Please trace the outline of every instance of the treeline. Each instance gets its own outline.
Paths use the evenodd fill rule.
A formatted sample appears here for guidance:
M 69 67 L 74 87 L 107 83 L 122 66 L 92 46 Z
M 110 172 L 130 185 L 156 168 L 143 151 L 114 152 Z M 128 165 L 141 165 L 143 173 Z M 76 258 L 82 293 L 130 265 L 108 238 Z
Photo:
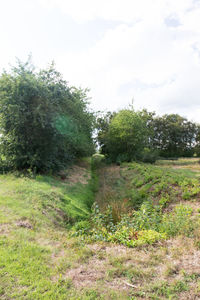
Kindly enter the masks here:
M 108 159 L 114 162 L 137 160 L 147 162 L 155 162 L 156 159 L 160 157 L 167 158 L 190 157 L 196 154 L 198 157 L 200 154 L 200 126 L 177 114 L 167 114 L 161 117 L 160 116 L 156 116 L 154 112 L 148 112 L 147 110 L 135 111 L 131 108 L 112 113 L 109 112 L 97 118 L 97 127 L 98 131 L 97 138 L 101 153 L 106 155 Z
M 42 172 L 59 170 L 65 167 L 75 159 L 82 156 L 91 155 L 94 151 L 94 145 L 92 136 L 94 121 L 94 115 L 89 111 L 88 106 L 87 91 L 68 86 L 67 82 L 63 80 L 61 74 L 57 71 L 52 63 L 47 69 L 36 71 L 30 60 L 25 63 L 18 62 L 17 67 L 12 68 L 9 72 L 4 71 L 0 78 L 0 156 L 1 160 L 0 167 L 1 170 L 20 169 L 30 169 L 36 172 Z
M 106 155 L 108 161 L 116 162 L 138 160 L 146 162 L 153 162 L 159 157 L 169 158 L 182 157 L 190 157 L 195 154 L 200 156 L 200 126 L 176 114 L 165 115 L 160 117 L 146 110 L 136 111 L 132 108 L 96 116 L 89 109 L 88 105 L 87 90 L 69 86 L 52 64 L 46 69 L 36 71 L 30 60 L 25 63 L 20 62 L 8 72 L 4 71 L 0 77 L 0 171 L 29 169 L 35 172 L 42 172 L 57 171 L 64 168 L 77 158 L 91 155 L 95 150 L 95 143 L 92 136 L 96 129 L 97 135 L 97 140 L 101 153 Z

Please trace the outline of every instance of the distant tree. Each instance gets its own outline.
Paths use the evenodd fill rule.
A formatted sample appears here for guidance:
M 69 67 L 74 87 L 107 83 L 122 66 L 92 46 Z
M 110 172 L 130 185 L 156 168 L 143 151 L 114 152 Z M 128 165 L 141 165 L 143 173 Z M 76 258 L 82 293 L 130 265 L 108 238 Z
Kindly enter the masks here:
M 102 153 L 107 155 L 112 161 L 120 161 L 141 160 L 147 162 L 154 162 L 158 156 L 165 157 L 189 157 L 193 156 L 195 152 L 200 156 L 200 127 L 196 124 L 176 114 L 171 114 L 160 117 L 156 116 L 154 112 L 149 112 L 145 110 L 135 112 L 132 108 L 123 110 L 117 113 L 109 113 L 98 119 L 98 134 L 97 138 L 101 148 Z
M 109 126 L 112 119 L 116 114 L 115 112 L 107 112 L 105 113 L 98 113 L 97 116 L 96 121 L 96 125 L 97 135 L 96 140 L 98 144 L 99 147 L 100 145 L 101 152 L 102 154 L 106 154 L 107 152 L 107 146 L 108 140 L 107 142 Z
M 195 153 L 199 158 L 200 156 L 200 125 L 198 124 L 197 123 L 196 130 L 196 134 L 195 145 L 194 149 Z
M 165 115 L 161 117 L 157 117 L 153 119 L 152 125 L 154 134 L 152 142 L 153 147 L 159 150 L 160 156 L 168 157 L 193 156 L 196 136 L 197 130 L 197 125 L 194 123 L 189 121 L 185 118 L 182 117 L 177 114 L 168 114 L 170 115 Z
M 74 158 L 86 155 L 90 155 L 94 150 L 92 138 L 93 123 L 94 119 L 93 114 L 88 111 L 87 90 L 78 89 L 73 87 L 69 87 L 66 81 L 64 81 L 60 73 L 55 70 L 54 64 L 52 64 L 45 70 L 35 72 L 30 60 L 25 63 L 18 62 L 17 66 L 13 68 L 10 72 L 4 72 L 0 78 L 0 127 L 1 133 L 0 148 L 4 163 L 9 163 L 10 167 L 17 169 L 23 169 L 30 168 L 36 171 L 59 170 L 71 162 Z
M 135 159 L 141 159 L 144 148 L 150 144 L 148 143 L 150 131 L 147 125 L 148 118 L 144 111 L 142 112 L 136 112 L 131 109 L 126 109 L 118 112 L 118 113 L 106 115 L 104 119 L 101 119 L 101 130 L 98 135 L 98 140 L 102 148 L 102 153 L 107 154 L 112 161 L 129 161 Z

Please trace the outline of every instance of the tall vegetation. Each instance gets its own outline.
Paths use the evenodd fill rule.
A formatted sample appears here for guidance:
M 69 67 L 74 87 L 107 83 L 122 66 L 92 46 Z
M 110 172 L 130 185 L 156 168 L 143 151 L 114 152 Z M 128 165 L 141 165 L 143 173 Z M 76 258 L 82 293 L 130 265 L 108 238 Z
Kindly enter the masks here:
M 169 157 L 190 157 L 194 155 L 196 142 L 197 142 L 197 138 L 198 126 L 194 123 L 184 118 L 177 114 L 166 114 L 165 116 L 152 118 L 153 137 L 152 141 L 153 147 L 159 150 L 160 156 Z
M 112 161 L 122 161 L 141 160 L 145 162 L 154 162 L 157 157 L 192 157 L 195 153 L 199 155 L 200 143 L 200 131 L 198 125 L 176 114 L 171 114 L 160 117 L 156 116 L 155 113 L 145 110 L 139 111 L 135 111 L 131 108 L 122 110 L 117 113 L 108 113 L 98 118 L 97 121 L 98 134 L 97 139 L 102 153 L 107 155 Z
M 90 154 L 94 151 L 92 138 L 93 122 L 93 115 L 88 109 L 87 90 L 78 89 L 73 87 L 69 87 L 66 81 L 64 81 L 60 73 L 56 71 L 53 63 L 47 69 L 36 72 L 29 59 L 26 63 L 18 62 L 17 66 L 11 69 L 11 71 L 3 73 L 0 78 L 0 128 L 1 132 L 0 147 L 2 160 L 2 164 L 13 169 L 25 169 L 30 168 L 38 171 L 59 170 L 72 161 L 74 158 Z

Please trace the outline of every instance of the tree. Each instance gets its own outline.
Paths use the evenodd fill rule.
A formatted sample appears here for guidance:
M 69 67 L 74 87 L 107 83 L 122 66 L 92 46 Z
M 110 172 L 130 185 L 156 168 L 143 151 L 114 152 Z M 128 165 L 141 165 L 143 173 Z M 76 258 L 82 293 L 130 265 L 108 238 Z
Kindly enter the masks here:
M 110 118 L 101 120 L 102 127 L 100 132 L 98 136 L 98 139 L 102 147 L 102 152 L 108 155 L 112 161 L 129 161 L 135 159 L 141 159 L 143 154 L 144 148 L 148 145 L 148 141 L 150 132 L 147 123 L 147 115 L 144 114 L 144 112 L 136 112 L 131 109 L 126 109 L 118 112 L 113 115 Z
M 96 120 L 96 126 L 97 134 L 96 141 L 100 147 L 102 155 L 107 153 L 107 140 L 110 123 L 112 119 L 116 114 L 115 112 L 109 112 L 105 113 L 98 113 Z
M 52 64 L 45 70 L 41 70 L 36 73 L 29 59 L 26 63 L 18 62 L 17 66 L 12 68 L 10 72 L 4 72 L 0 78 L 0 117 L 1 139 L 0 147 L 2 156 L 4 160 L 11 168 L 20 169 L 25 169 L 30 168 L 36 171 L 58 170 L 64 167 L 75 158 L 85 155 L 89 155 L 93 152 L 94 148 L 92 140 L 92 135 L 94 116 L 88 110 L 87 90 L 78 89 L 73 87 L 69 87 L 66 81 L 64 81 L 60 73 L 55 70 L 54 64 Z
M 199 155 L 200 151 L 200 130 L 198 125 L 176 114 L 171 114 L 160 117 L 156 116 L 154 112 L 149 112 L 145 110 L 135 112 L 132 108 L 130 109 L 124 109 L 117 113 L 108 113 L 98 119 L 98 136 L 97 138 L 101 148 L 102 153 L 107 155 L 112 161 L 120 161 L 141 160 L 145 162 L 155 162 L 158 156 L 165 157 L 189 157 L 193 156 L 195 152 Z
M 194 148 L 197 131 L 197 125 L 194 123 L 189 121 L 185 118 L 182 117 L 177 114 L 168 114 L 170 115 L 165 115 L 161 117 L 157 117 L 153 120 L 152 125 L 154 134 L 152 142 L 154 148 L 158 149 L 161 156 L 168 157 L 193 156 L 194 152 Z

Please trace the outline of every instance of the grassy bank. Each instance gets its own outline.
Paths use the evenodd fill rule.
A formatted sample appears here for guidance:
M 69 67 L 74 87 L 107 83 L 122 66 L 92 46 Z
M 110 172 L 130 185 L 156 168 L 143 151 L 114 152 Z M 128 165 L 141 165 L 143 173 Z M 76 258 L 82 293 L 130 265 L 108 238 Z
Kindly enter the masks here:
M 70 239 L 67 230 L 70 226 L 79 220 L 87 219 L 90 214 L 91 205 L 94 199 L 94 191 L 95 183 L 92 177 L 90 166 L 86 161 L 80 165 L 74 166 L 66 172 L 57 177 L 39 175 L 35 177 L 21 174 L 14 174 L 0 175 L 0 291 L 1 299 L 66 299 L 67 295 L 72 298 L 76 294 L 72 289 L 69 294 L 71 287 L 71 281 L 67 278 L 63 278 L 63 275 L 66 271 L 77 259 L 85 261 L 90 253 L 83 245 L 79 245 L 79 242 Z
M 198 160 L 164 161 L 158 162 L 156 166 L 145 164 L 130 163 L 119 166 L 102 164 L 91 173 L 89 160 L 81 162 L 59 176 L 37 176 L 17 174 L 0 175 L 0 299 L 79 299 L 83 300 L 106 299 L 198 299 L 200 295 L 200 272 L 199 268 L 200 254 L 200 220 L 199 213 L 200 189 L 199 178 L 200 172 Z M 91 212 L 91 205 L 95 199 L 96 205 Z

